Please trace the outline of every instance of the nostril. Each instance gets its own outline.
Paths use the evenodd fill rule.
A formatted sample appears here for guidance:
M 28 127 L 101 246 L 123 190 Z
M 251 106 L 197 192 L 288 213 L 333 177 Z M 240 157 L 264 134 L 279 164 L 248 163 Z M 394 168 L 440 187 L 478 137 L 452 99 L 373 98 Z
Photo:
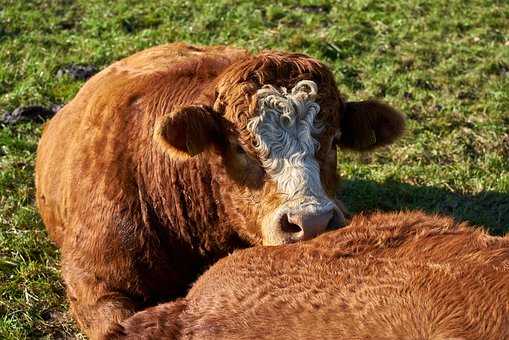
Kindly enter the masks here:
M 298 225 L 290 222 L 287 214 L 285 214 L 281 217 L 280 224 L 281 230 L 286 233 L 292 234 L 297 233 L 299 233 L 303 231 L 301 227 Z
M 333 214 L 327 225 L 327 230 L 332 230 L 337 229 L 341 227 L 345 224 L 345 221 L 341 214 L 337 211 L 335 210 L 333 213 Z

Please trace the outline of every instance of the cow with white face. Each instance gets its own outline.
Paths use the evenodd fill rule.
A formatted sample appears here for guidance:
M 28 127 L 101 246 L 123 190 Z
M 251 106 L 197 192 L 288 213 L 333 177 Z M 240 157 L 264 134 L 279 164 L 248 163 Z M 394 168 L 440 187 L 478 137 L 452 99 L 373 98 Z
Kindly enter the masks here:
M 74 98 L 47 124 L 39 145 L 36 168 L 37 203 L 48 232 L 61 249 L 63 275 L 72 310 L 80 326 L 93 338 L 102 335 L 110 325 L 149 305 L 182 295 L 189 285 L 204 268 L 235 249 L 253 245 L 277 245 L 308 239 L 345 223 L 344 208 L 335 195 L 337 184 L 337 148 L 368 150 L 391 143 L 401 134 L 404 124 L 402 115 L 388 105 L 376 101 L 346 102 L 339 93 L 330 70 L 317 60 L 301 54 L 270 52 L 253 55 L 244 50 L 225 47 L 198 47 L 181 44 L 169 44 L 146 50 L 113 64 L 89 80 Z
M 328 227 L 337 227 L 344 224 L 344 215 L 323 189 L 320 177 L 320 166 L 314 155 L 321 144 L 316 139 L 322 131 L 317 118 L 321 107 L 315 102 L 318 89 L 316 83 L 310 80 L 303 80 L 296 84 L 289 94 L 285 87 L 280 89 L 267 85 L 257 91 L 256 99 L 258 103 L 258 116 L 250 119 L 247 126 L 255 140 L 254 146 L 263 168 L 271 180 L 275 182 L 277 190 L 283 198 L 282 204 L 272 213 L 262 219 L 262 230 L 265 244 L 281 244 L 310 238 L 321 233 Z
M 206 105 L 184 107 L 185 117 L 178 111 L 170 113 L 156 132 L 161 137 L 163 148 L 173 158 L 185 158 L 207 149 L 221 156 L 221 164 L 212 161 L 213 167 L 227 173 L 218 177 L 224 190 L 221 200 L 227 199 L 228 219 L 242 238 L 252 244 L 277 245 L 311 238 L 329 229 L 343 225 L 345 221 L 343 204 L 335 197 L 338 181 L 336 147 L 363 151 L 390 144 L 402 133 L 404 125 L 403 116 L 388 105 L 377 101 L 345 102 L 339 93 L 330 70 L 318 61 L 305 55 L 269 52 L 239 59 L 222 72 L 199 97 L 198 102 L 206 102 Z M 174 139 L 175 131 L 183 131 L 182 124 L 193 126 L 194 133 Z M 200 133 L 196 133 L 196 120 L 201 120 Z M 201 119 L 199 115 L 207 116 L 207 120 Z

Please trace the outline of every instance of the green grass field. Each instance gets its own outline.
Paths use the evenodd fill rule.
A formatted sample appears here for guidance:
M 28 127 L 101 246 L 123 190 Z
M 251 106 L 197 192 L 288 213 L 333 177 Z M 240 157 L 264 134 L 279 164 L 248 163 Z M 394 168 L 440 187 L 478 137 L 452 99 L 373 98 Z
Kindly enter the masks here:
M 305 1 L 283 1 L 281 6 L 272 1 L 200 0 L 196 1 L 16 0 L 0 0 L 0 111 L 10 111 L 19 106 L 60 104 L 70 100 L 84 82 L 56 76 L 58 68 L 71 63 L 94 64 L 101 68 L 118 59 L 150 46 L 173 41 L 184 41 L 202 44 L 231 44 L 253 50 L 274 49 L 304 52 L 327 63 L 335 73 L 339 89 L 350 99 L 383 98 L 406 113 L 408 129 L 405 137 L 389 149 L 363 155 L 340 154 L 340 171 L 345 179 L 343 193 L 346 204 L 353 211 L 415 209 L 450 214 L 459 220 L 468 220 L 500 235 L 509 230 L 509 1 L 436 0 L 430 1 L 403 0 Z M 36 145 L 41 132 L 41 123 L 26 122 L 11 126 L 0 125 L 0 339 L 81 337 L 68 313 L 58 266 L 60 254 L 49 241 L 34 204 L 34 164 Z

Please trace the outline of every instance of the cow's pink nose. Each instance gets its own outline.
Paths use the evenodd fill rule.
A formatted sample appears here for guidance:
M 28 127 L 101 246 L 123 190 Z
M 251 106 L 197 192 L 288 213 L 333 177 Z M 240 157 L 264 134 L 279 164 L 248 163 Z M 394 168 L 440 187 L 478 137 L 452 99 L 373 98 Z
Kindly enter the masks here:
M 281 230 L 290 236 L 292 240 L 298 241 L 312 238 L 320 234 L 325 231 L 333 219 L 334 215 L 334 210 L 330 210 L 314 214 L 308 214 L 296 212 L 290 212 L 284 215 L 281 220 Z

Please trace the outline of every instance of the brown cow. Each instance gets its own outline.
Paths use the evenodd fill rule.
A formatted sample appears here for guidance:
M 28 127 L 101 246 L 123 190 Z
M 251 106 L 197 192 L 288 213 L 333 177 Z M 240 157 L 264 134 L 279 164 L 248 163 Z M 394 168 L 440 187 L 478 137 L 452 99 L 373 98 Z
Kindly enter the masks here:
M 431 216 L 416 212 L 355 217 L 350 226 L 302 243 L 272 247 L 258 247 L 240 251 L 219 261 L 199 279 L 186 297 L 175 302 L 163 304 L 138 313 L 114 328 L 105 339 L 473 339 L 509 339 L 509 237 L 493 237 L 445 217 Z
M 345 102 L 340 95 L 328 67 L 305 55 L 271 52 L 252 55 L 243 50 L 225 47 L 197 47 L 181 44 L 171 44 L 148 49 L 115 63 L 89 80 L 70 103 L 63 108 L 46 126 L 39 145 L 36 167 L 37 204 L 50 236 L 62 250 L 62 271 L 73 313 L 82 329 L 93 338 L 103 333 L 112 322 L 121 320 L 141 308 L 185 294 L 188 286 L 204 268 L 235 249 L 257 244 L 276 245 L 312 238 L 332 226 L 340 225 L 344 219 L 340 203 L 334 199 L 337 176 L 336 146 L 359 150 L 366 150 L 391 143 L 403 130 L 403 117 L 388 105 L 374 101 Z

